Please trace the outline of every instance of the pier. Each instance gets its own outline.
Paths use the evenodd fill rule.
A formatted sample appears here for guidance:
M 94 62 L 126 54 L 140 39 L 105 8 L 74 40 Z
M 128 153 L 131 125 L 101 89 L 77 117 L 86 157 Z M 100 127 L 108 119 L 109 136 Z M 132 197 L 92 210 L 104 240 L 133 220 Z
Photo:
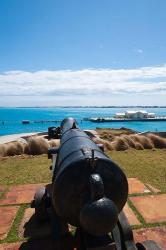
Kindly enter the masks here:
M 107 122 L 143 122 L 156 121 L 154 122 L 161 121 L 166 121 L 166 116 L 162 117 L 148 118 L 121 118 L 106 117 L 102 117 L 86 118 L 82 119 L 85 121 L 89 121 L 98 123 Z
M 35 121 L 27 120 L 22 120 L 21 123 L 24 124 L 37 123 L 59 123 L 62 121 L 58 120 L 33 120 Z

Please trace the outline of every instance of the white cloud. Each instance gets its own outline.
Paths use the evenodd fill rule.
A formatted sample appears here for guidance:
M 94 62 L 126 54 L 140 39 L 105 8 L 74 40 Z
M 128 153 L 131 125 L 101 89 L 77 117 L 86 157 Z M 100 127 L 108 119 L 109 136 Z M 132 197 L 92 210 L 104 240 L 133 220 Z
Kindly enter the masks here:
M 87 93 L 94 91 L 98 93 L 102 92 L 103 93 L 108 91 L 112 93 L 116 92 L 117 93 L 130 92 L 137 93 L 150 91 L 155 92 L 166 91 L 166 65 L 159 67 L 147 67 L 135 69 L 87 69 L 75 71 L 70 70 L 48 71 L 27 72 L 23 71 L 10 71 L 0 74 L 0 95 L 52 95 L 52 94 L 56 95 L 63 94 L 61 95 L 74 94 L 80 94 Z
M 141 54 L 143 53 L 143 50 L 141 49 L 135 49 L 134 52 Z
M 162 65 L 164 66 L 146 67 L 131 69 L 86 69 L 74 71 L 72 70 L 59 70 L 53 71 L 43 70 L 34 72 L 18 71 L 9 71 L 0 74 L 0 97 L 7 96 L 11 98 L 14 96 L 20 97 L 27 96 L 31 97 L 36 96 L 53 96 L 60 97 L 58 96 L 68 97 L 89 96 L 89 98 L 96 96 L 100 96 L 103 98 L 104 96 L 113 95 L 145 95 L 151 94 L 164 95 L 166 94 L 166 65 Z

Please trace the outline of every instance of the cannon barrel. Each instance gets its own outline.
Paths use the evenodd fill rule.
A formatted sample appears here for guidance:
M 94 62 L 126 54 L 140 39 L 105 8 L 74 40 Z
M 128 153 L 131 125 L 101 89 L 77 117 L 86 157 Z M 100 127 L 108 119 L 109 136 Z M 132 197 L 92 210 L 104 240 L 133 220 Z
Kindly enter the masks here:
M 52 187 L 52 203 L 57 215 L 64 220 L 75 226 L 80 226 L 89 233 L 93 235 L 104 235 L 112 230 L 117 223 L 118 215 L 124 206 L 126 202 L 128 194 L 128 183 L 125 175 L 118 165 L 111 160 L 90 138 L 86 133 L 79 129 L 76 121 L 72 118 L 67 118 L 62 121 L 60 129 L 61 135 L 60 144 L 54 169 Z

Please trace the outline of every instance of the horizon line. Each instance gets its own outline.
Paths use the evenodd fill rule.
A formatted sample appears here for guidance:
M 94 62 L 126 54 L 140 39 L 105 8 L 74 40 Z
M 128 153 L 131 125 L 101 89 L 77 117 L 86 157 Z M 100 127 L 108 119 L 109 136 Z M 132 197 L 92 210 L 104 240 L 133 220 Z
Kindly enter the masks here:
M 73 105 L 67 105 L 69 106 L 63 105 L 58 105 L 54 106 L 55 105 L 51 106 L 0 106 L 0 108 L 132 108 L 136 107 L 145 108 L 166 108 L 166 106 L 164 105 L 98 105 L 100 106 L 92 105 L 75 105 L 77 106 Z

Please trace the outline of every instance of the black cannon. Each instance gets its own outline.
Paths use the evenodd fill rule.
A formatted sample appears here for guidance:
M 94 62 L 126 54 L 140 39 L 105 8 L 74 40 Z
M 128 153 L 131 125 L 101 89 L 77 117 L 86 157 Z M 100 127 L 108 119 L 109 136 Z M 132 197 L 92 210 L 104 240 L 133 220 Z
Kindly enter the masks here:
M 113 162 L 103 151 L 99 146 L 95 144 L 87 134 L 79 129 L 76 122 L 73 118 L 67 118 L 62 121 L 60 128 L 60 148 L 51 148 L 48 152 L 48 156 L 52 158 L 52 164 L 51 168 L 53 172 L 52 183 L 46 188 L 38 190 L 32 203 L 32 207 L 35 207 L 36 215 L 39 220 L 44 220 L 49 217 L 52 225 L 52 230 L 56 244 L 56 249 L 62 249 L 62 244 L 63 239 L 68 232 L 68 223 L 76 227 L 75 238 L 76 249 L 81 250 L 86 250 L 90 249 L 99 250 L 110 250 L 114 249 L 121 250 L 134 250 L 161 249 L 152 241 L 147 241 L 143 243 L 139 243 L 135 244 L 132 231 L 125 215 L 122 210 L 127 200 L 128 194 L 128 184 L 126 176 L 116 163 Z
M 58 127 L 51 126 L 53 127 L 49 127 L 48 130 L 48 138 L 51 139 L 58 139 L 59 137 L 60 132 L 60 128 Z

